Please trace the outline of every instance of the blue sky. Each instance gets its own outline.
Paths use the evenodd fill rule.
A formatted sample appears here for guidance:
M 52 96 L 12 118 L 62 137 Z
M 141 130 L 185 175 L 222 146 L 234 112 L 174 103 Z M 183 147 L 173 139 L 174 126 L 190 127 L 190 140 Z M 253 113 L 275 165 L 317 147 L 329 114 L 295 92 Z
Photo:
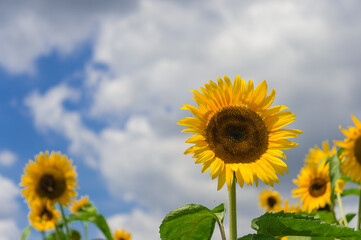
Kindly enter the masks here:
M 181 127 L 175 122 L 190 114 L 179 109 L 184 103 L 193 104 L 189 90 L 200 87 L 208 80 L 226 75 L 233 79 L 238 75 L 247 80 L 252 79 L 257 84 L 266 79 L 270 90 L 275 87 L 276 97 L 274 105 L 287 105 L 297 116 L 297 121 L 290 126 L 305 131 L 296 141 L 301 144 L 295 149 L 286 151 L 290 173 L 280 177 L 280 183 L 274 187 L 286 198 L 290 198 L 290 191 L 294 186 L 291 180 L 295 178 L 303 164 L 303 160 L 309 149 L 325 140 L 344 139 L 338 127 L 352 125 L 351 114 L 361 119 L 360 72 L 361 51 L 358 46 L 361 39 L 360 2 L 353 0 L 340 2 L 318 1 L 287 2 L 283 1 L 230 1 L 225 4 L 221 1 L 142 1 L 89 1 L 85 3 L 66 1 L 51 3 L 45 1 L 0 3 L 0 18 L 3 23 L 0 28 L 0 178 L 0 239 L 18 239 L 21 229 L 27 225 L 27 207 L 20 195 L 18 184 L 25 164 L 42 150 L 59 150 L 74 160 L 79 177 L 79 195 L 87 194 L 109 221 L 112 228 L 125 228 L 132 232 L 134 239 L 158 239 L 158 227 L 166 213 L 187 203 L 201 203 L 211 208 L 228 199 L 226 189 L 216 192 L 216 180 L 212 181 L 208 173 L 200 174 L 201 167 L 194 164 L 190 156 L 183 155 L 189 135 L 180 133 Z M 263 212 L 258 209 L 258 193 L 266 187 L 262 183 L 258 188 L 252 187 L 238 188 L 239 234 L 251 233 L 250 220 Z

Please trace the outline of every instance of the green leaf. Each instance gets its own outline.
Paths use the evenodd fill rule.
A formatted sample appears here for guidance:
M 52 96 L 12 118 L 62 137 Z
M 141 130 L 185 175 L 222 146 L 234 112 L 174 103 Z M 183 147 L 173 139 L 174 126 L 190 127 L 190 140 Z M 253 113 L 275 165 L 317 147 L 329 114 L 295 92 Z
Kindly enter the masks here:
M 242 237 L 237 239 L 238 240 L 275 240 L 275 238 L 259 234 L 250 234 L 246 235 Z
M 354 213 L 347 213 L 349 214 L 345 214 L 347 215 L 345 216 L 348 223 L 352 221 L 352 219 L 357 215 Z
M 329 223 L 337 223 L 334 215 L 333 212 L 327 211 L 318 211 L 314 213 L 314 216 L 318 217 L 321 221 Z
M 99 214 L 96 212 L 80 212 L 82 213 L 74 214 L 69 214 L 68 220 L 69 222 L 76 221 L 84 221 L 91 222 L 97 226 L 98 228 L 104 235 L 107 239 L 108 240 L 112 240 L 113 238 L 109 227 L 103 215 Z
M 342 174 L 340 168 L 340 161 L 338 157 L 339 153 L 343 151 L 342 148 L 338 150 L 338 153 L 327 159 L 327 162 L 329 162 L 329 173 L 331 185 L 331 209 L 334 209 L 334 205 L 335 199 L 334 189 L 336 184 L 336 181 L 342 177 Z
M 346 227 L 334 224 L 323 222 L 319 219 L 308 215 L 297 214 L 293 213 L 285 213 L 282 211 L 277 213 L 267 213 L 257 218 L 253 219 L 251 227 L 256 230 L 258 234 L 262 234 L 268 236 L 278 238 L 285 236 L 299 236 L 322 237 L 331 237 L 345 239 L 361 239 L 361 232 L 355 230 L 351 228 Z
M 222 223 L 224 218 L 225 210 L 225 206 L 223 203 L 211 210 L 204 206 L 196 204 L 189 204 L 174 210 L 166 215 L 160 226 L 160 235 L 161 239 L 166 239 L 171 240 L 175 239 L 179 240 L 206 239 L 211 239 L 215 226 L 216 221 Z
M 33 228 L 30 224 L 28 227 L 27 225 L 27 227 L 23 229 L 22 234 L 20 240 L 26 240 L 30 234 L 30 233 Z
M 46 237 L 46 240 L 58 240 L 58 239 L 55 232 L 54 232 L 50 234 Z M 60 240 L 67 240 L 68 238 L 63 232 L 59 232 L 59 236 Z
M 352 195 L 360 196 L 360 189 L 358 188 L 351 188 L 343 190 L 343 192 L 341 194 L 342 197 Z

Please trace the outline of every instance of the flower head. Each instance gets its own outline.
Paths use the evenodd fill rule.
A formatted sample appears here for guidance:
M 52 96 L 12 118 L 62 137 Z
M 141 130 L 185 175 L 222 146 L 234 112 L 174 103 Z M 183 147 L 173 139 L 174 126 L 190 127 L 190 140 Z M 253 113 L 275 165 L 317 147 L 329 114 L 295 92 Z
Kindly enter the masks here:
M 306 163 L 310 164 L 314 164 L 318 165 L 320 161 L 332 156 L 336 154 L 337 150 L 336 151 L 336 146 L 334 146 L 330 149 L 328 141 L 324 141 L 322 144 L 322 149 L 320 149 L 316 144 L 315 147 L 310 149 L 308 155 L 306 155 L 306 160 L 305 158 Z
M 225 75 L 223 80 L 218 77 L 218 83 L 210 81 L 200 88 L 200 92 L 192 90 L 197 107 L 185 104 L 182 109 L 188 110 L 195 116 L 182 119 L 178 124 L 188 127 L 182 131 L 194 133 L 186 142 L 194 145 L 186 150 L 184 154 L 192 154 L 196 164 L 203 164 L 202 172 L 209 170 L 213 180 L 218 177 L 218 191 L 227 182 L 228 189 L 233 185 L 234 175 L 242 188 L 244 184 L 252 185 L 254 181 L 258 186 L 258 178 L 266 184 L 273 186 L 275 182 L 279 182 L 277 174 L 282 175 L 289 170 L 281 158 L 286 159 L 285 155 L 281 149 L 289 149 L 299 145 L 286 139 L 296 137 L 303 132 L 293 129 L 281 129 L 286 125 L 294 121 L 296 115 L 292 114 L 285 106 L 270 107 L 275 97 L 275 89 L 267 97 L 267 84 L 265 80 L 255 88 L 251 79 L 248 84 L 238 76 L 233 83 Z
M 361 182 L 361 173 L 360 175 L 361 169 L 361 123 L 356 117 L 352 116 L 353 121 L 355 125 L 354 127 L 349 127 L 348 130 L 340 128 L 346 137 L 343 141 L 335 141 L 335 144 L 345 149 L 340 156 L 342 160 L 341 168 L 343 175 L 348 176 L 355 182 Z
M 282 198 L 281 198 L 280 194 L 276 191 L 271 191 L 267 189 L 264 190 L 264 191 L 259 194 L 260 204 L 261 208 L 267 209 L 265 210 L 268 212 L 277 212 L 282 210 L 281 203 Z
M 40 154 L 35 157 L 35 162 L 31 161 L 26 165 L 20 186 L 23 186 L 22 194 L 26 199 L 29 202 L 41 199 L 51 201 L 53 204 L 58 202 L 66 207 L 70 203 L 71 203 L 76 194 L 75 188 L 77 188 L 76 183 L 77 182 L 75 168 L 72 164 L 72 161 L 68 159 L 65 155 L 61 155 L 60 152 L 52 152 L 50 155 L 46 150 L 45 154 L 41 152 Z
M 298 179 L 292 181 L 299 187 L 292 191 L 294 197 L 301 197 L 299 201 L 302 202 L 301 210 L 309 212 L 320 209 L 327 207 L 325 206 L 331 204 L 330 196 L 331 192 L 330 188 L 329 165 L 325 163 L 323 159 L 319 165 L 314 164 L 310 164 L 306 165 L 301 169 L 301 173 L 298 175 Z
M 116 230 L 115 233 L 114 240 L 130 240 L 131 238 L 131 234 L 127 232 L 124 230 Z
M 50 201 L 46 200 L 37 200 L 30 203 L 29 207 L 30 205 L 31 212 L 30 210 L 29 218 L 31 225 L 39 231 L 44 231 L 54 229 L 56 224 L 60 221 L 60 216 L 59 212 L 55 209 L 55 207 Z
M 89 201 L 89 197 L 87 196 L 82 196 L 81 199 L 78 200 L 73 202 L 73 205 L 71 206 L 71 210 L 73 213 L 77 213 L 82 211 L 85 208 L 89 206 L 90 206 L 91 203 Z

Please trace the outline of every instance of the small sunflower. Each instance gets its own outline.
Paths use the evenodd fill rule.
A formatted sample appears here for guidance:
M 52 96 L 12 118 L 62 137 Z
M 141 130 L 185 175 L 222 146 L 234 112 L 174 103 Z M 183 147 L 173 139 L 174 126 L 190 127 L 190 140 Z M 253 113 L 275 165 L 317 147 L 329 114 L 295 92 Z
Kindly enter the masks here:
M 331 204 L 330 195 L 331 193 L 330 188 L 329 169 L 329 165 L 325 164 L 325 160 L 322 160 L 319 165 L 314 164 L 310 164 L 305 166 L 301 169 L 301 173 L 298 175 L 298 179 L 292 181 L 299 187 L 292 191 L 294 197 L 301 197 L 299 202 L 302 202 L 301 210 L 309 213 L 314 210 L 325 208 L 326 206 Z
M 59 213 L 55 208 L 55 207 L 50 201 L 46 200 L 38 200 L 36 201 L 32 201 L 30 205 L 29 205 L 31 210 L 29 216 L 29 218 L 31 225 L 39 231 L 45 231 L 54 229 L 56 224 L 58 223 L 61 218 Z
M 87 196 L 82 196 L 79 200 L 75 201 L 74 202 L 72 206 L 71 207 L 71 211 L 74 213 L 78 213 L 82 211 L 83 209 L 91 205 L 91 203 L 89 201 L 89 197 Z
M 76 184 L 77 182 L 75 168 L 72 164 L 72 161 L 67 159 L 66 155 L 61 155 L 60 152 L 55 153 L 53 152 L 49 155 L 48 151 L 41 153 L 35 157 L 35 161 L 30 161 L 26 166 L 24 171 L 26 175 L 22 175 L 22 179 L 20 186 L 26 187 L 22 190 L 22 194 L 26 199 L 29 202 L 39 199 L 49 200 L 54 204 L 58 202 L 64 206 L 68 206 L 76 196 L 76 191 L 73 189 L 77 188 Z
M 335 144 L 340 147 L 345 148 L 340 157 L 342 159 L 341 168 L 343 175 L 349 176 L 353 181 L 360 183 L 361 181 L 361 173 L 360 175 L 361 169 L 361 123 L 356 117 L 352 116 L 353 121 L 356 127 L 349 127 L 348 130 L 340 128 L 340 129 L 344 134 L 347 138 L 343 141 L 335 141 Z
M 312 147 L 309 151 L 309 153 L 306 157 L 305 161 L 309 164 L 314 164 L 318 165 L 320 161 L 321 160 L 326 159 L 336 154 L 337 150 L 336 151 L 336 146 L 333 146 L 332 149 L 330 149 L 328 141 L 324 141 L 322 144 L 322 149 L 320 149 L 316 144 L 314 150 Z
M 267 212 L 277 212 L 282 210 L 281 203 L 282 198 L 281 198 L 280 194 L 276 191 L 271 191 L 267 189 L 264 190 L 264 191 L 259 194 L 260 204 L 261 208 L 265 208 Z
M 218 84 L 210 80 L 205 86 L 200 88 L 201 93 L 196 90 L 191 91 L 194 95 L 194 99 L 198 107 L 186 104 L 182 108 L 191 112 L 195 116 L 182 119 L 178 124 L 189 127 L 181 131 L 195 133 L 185 142 L 195 144 L 186 150 L 184 154 L 192 154 L 196 164 L 203 164 L 202 172 L 209 170 L 213 180 L 218 177 L 218 191 L 227 182 L 228 189 L 232 186 L 235 175 L 241 187 L 245 184 L 252 185 L 254 181 L 258 187 L 258 178 L 266 184 L 273 186 L 275 182 L 279 182 L 277 174 L 282 175 L 288 171 L 287 165 L 280 158 L 286 159 L 285 155 L 281 149 L 289 149 L 299 145 L 286 139 L 298 136 L 303 131 L 281 128 L 295 121 L 295 115 L 288 111 L 283 111 L 289 108 L 282 106 L 275 106 L 270 108 L 275 96 L 274 88 L 267 97 L 267 84 L 265 80 L 254 89 L 252 79 L 247 83 L 237 75 L 233 85 L 228 77 L 224 75 L 224 81 L 218 77 Z
M 114 240 L 130 240 L 131 238 L 131 234 L 127 232 L 124 230 L 116 230 L 115 233 Z

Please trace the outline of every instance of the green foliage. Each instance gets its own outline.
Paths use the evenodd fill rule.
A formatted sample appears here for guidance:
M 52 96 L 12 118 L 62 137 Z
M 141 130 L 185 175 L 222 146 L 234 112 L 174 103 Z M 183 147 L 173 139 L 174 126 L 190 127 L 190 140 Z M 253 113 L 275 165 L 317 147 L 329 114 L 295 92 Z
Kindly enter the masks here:
M 360 196 L 360 189 L 358 188 L 351 188 L 343 190 L 343 192 L 341 194 L 342 197 L 347 196 L 353 195 Z
M 275 238 L 259 234 L 250 234 L 246 235 L 242 237 L 237 239 L 238 240 L 275 240 Z
M 51 234 L 47 236 L 46 240 L 58 240 L 58 239 L 55 232 L 51 233 Z M 66 240 L 68 239 L 66 235 L 62 232 L 59 232 L 58 234 L 59 240 Z
M 335 218 L 334 213 L 330 211 L 318 211 L 314 213 L 314 215 L 317 219 L 317 216 L 321 221 L 329 223 L 337 223 L 336 219 Z
M 83 211 L 76 214 L 69 214 L 68 220 L 69 222 L 78 221 L 82 221 L 91 222 L 97 226 L 98 228 L 104 235 L 107 239 L 107 240 L 111 240 L 113 239 L 112 236 L 110 229 L 103 215 L 97 213 L 97 211 L 92 211 L 86 212 L 88 211 Z
M 33 228 L 30 224 L 28 227 L 27 225 L 27 227 L 23 229 L 20 240 L 26 240 L 28 237 L 30 233 Z
M 276 213 L 266 213 L 259 217 L 252 220 L 252 228 L 256 230 L 258 234 L 264 234 L 262 235 L 278 238 L 285 236 L 299 236 L 322 237 L 330 237 L 344 239 L 361 239 L 361 232 L 355 230 L 351 228 L 345 227 L 339 225 L 326 223 L 317 218 L 311 216 L 292 213 L 285 213 L 283 211 Z
M 174 210 L 166 215 L 160 226 L 160 235 L 161 239 L 166 239 L 171 240 L 175 239 L 180 240 L 188 240 L 211 239 L 215 226 L 216 221 L 217 223 L 222 224 L 224 218 L 225 210 L 225 206 L 223 203 L 211 210 L 201 205 L 195 204 L 189 204 Z

